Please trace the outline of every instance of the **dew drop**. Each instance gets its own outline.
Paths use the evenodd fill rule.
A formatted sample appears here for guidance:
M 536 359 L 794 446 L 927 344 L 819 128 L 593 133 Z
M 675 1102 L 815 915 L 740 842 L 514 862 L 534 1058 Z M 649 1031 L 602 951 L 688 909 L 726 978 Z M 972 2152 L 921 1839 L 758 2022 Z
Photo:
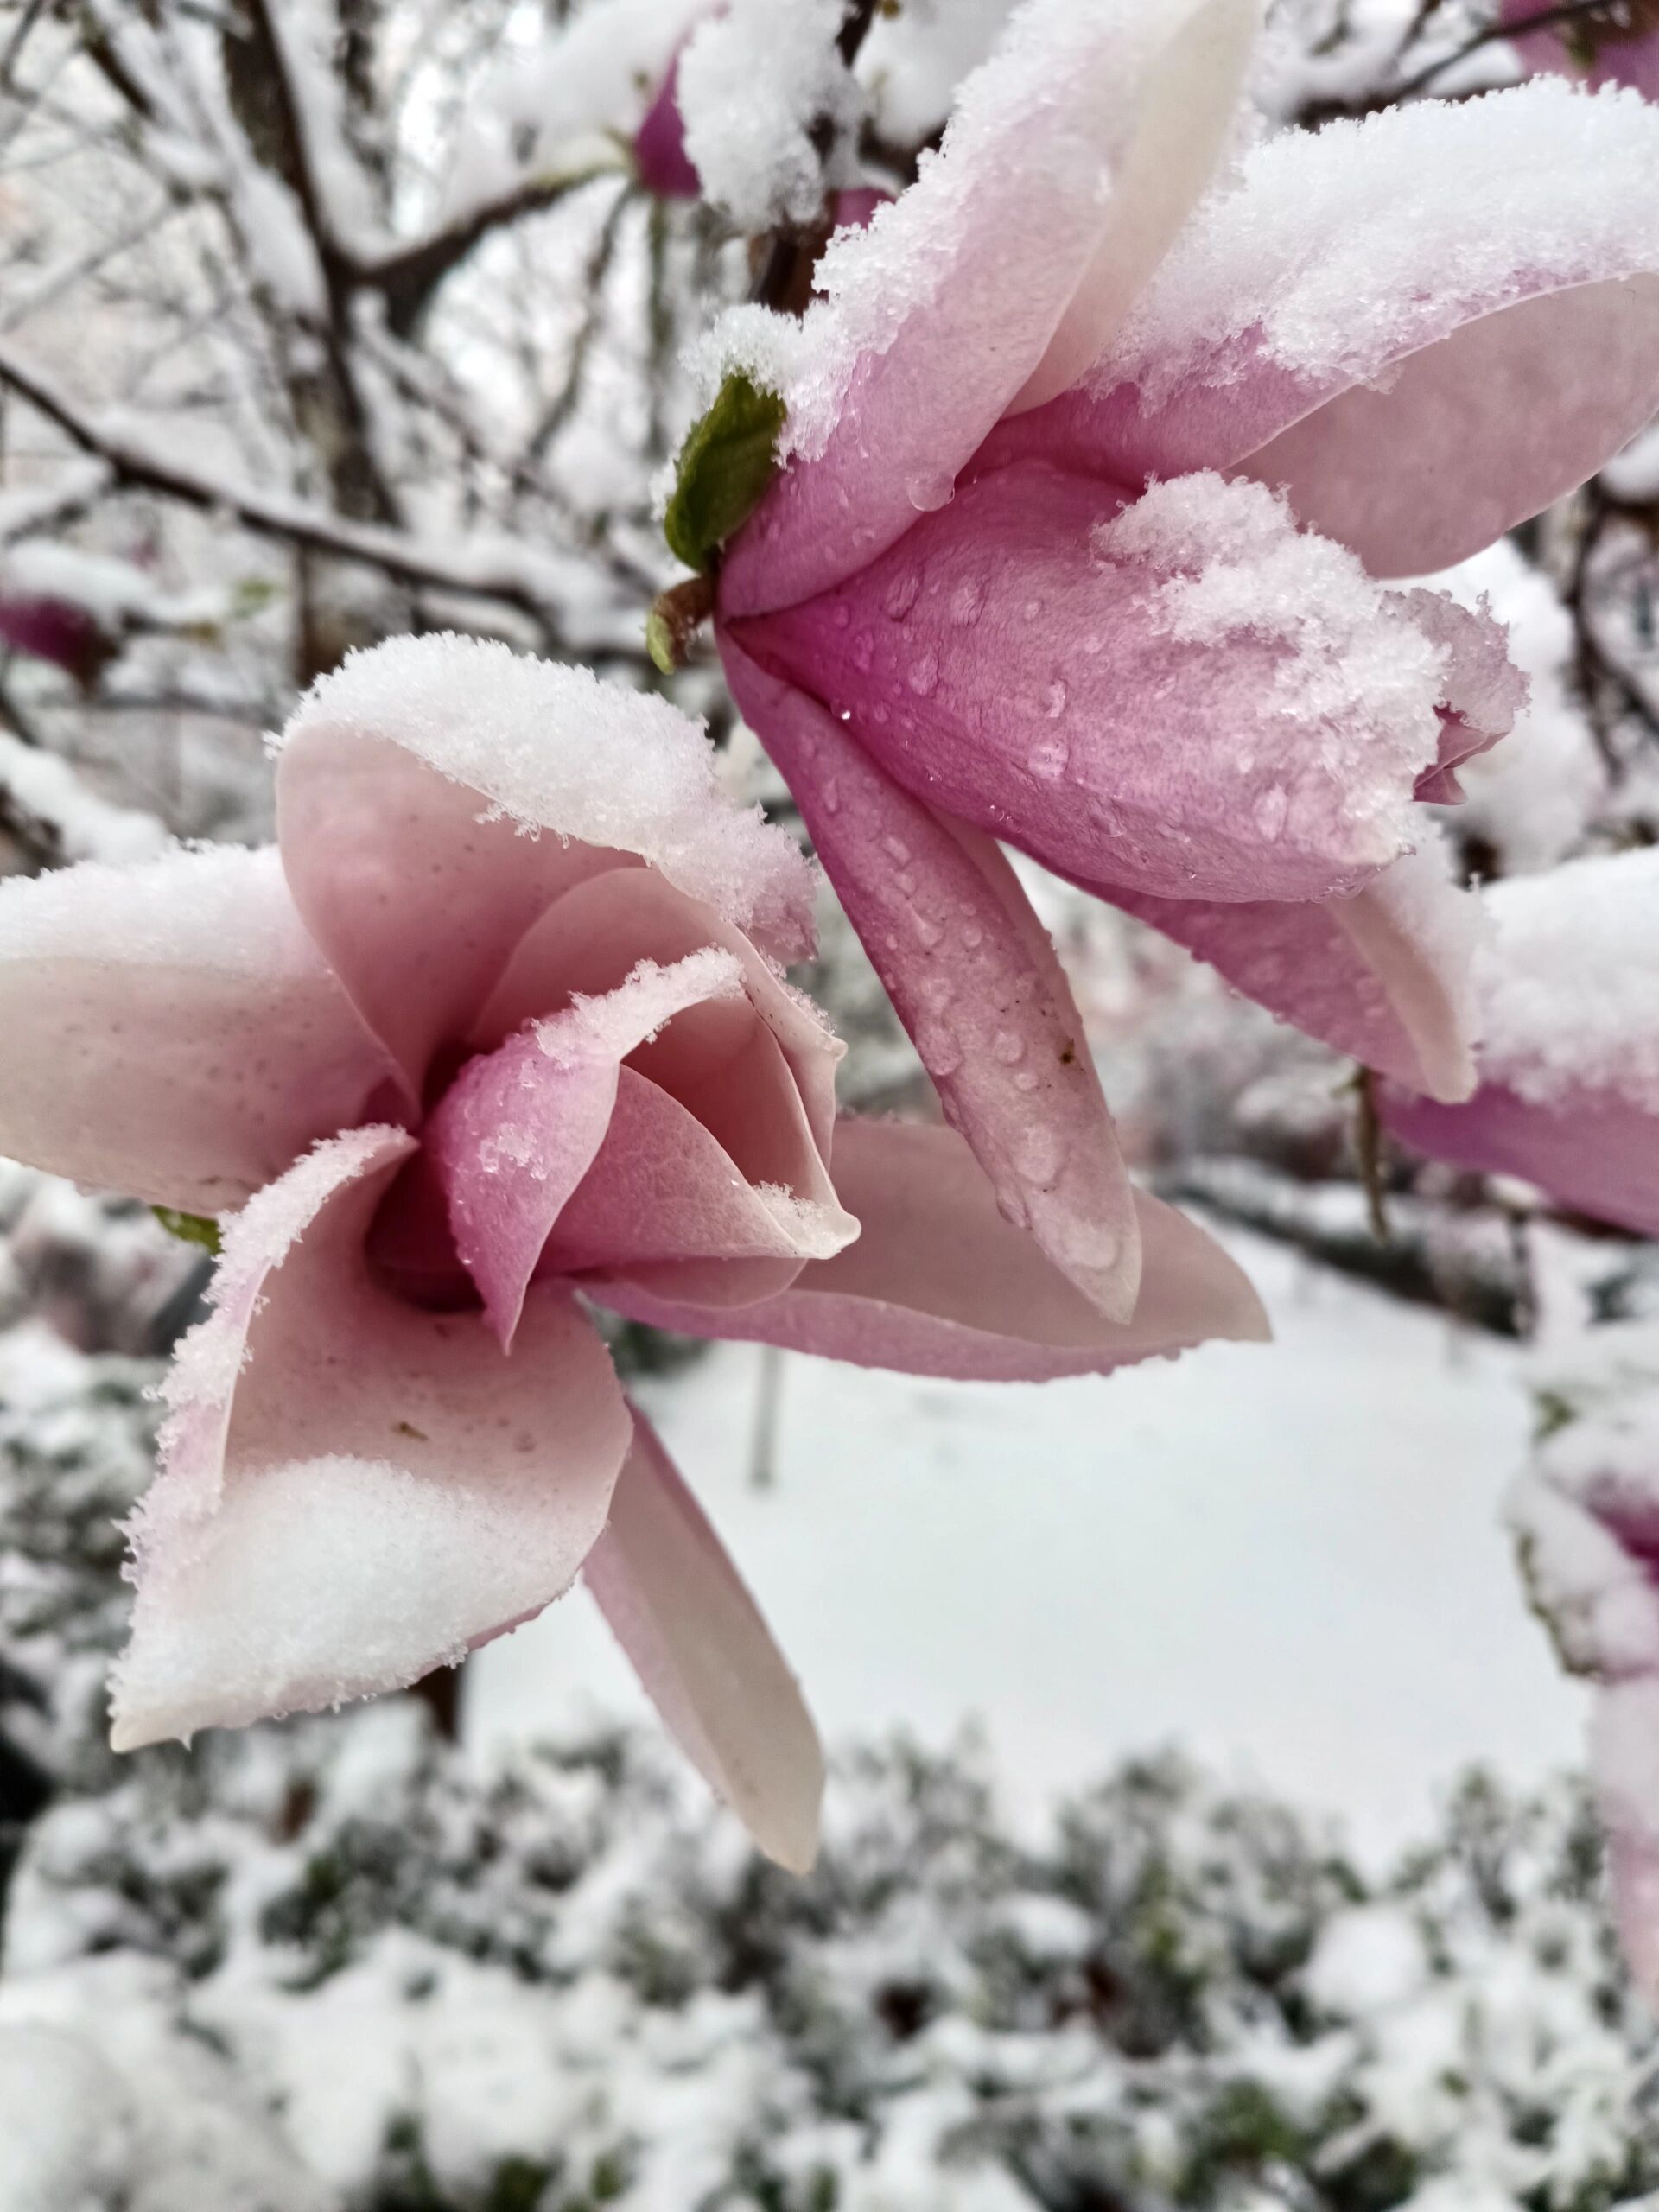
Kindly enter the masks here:
M 963 928 L 962 936 L 963 944 L 970 950 L 976 949 L 983 940 L 983 930 L 976 923 L 969 922 Z
M 1057 720 L 1065 713 L 1068 701 L 1068 689 L 1064 680 L 1057 677 L 1048 685 L 1045 696 L 1045 712 L 1049 720 Z
M 1060 735 L 1052 735 L 1040 740 L 1031 747 L 1030 766 L 1034 774 L 1046 781 L 1058 781 L 1064 776 L 1069 763 L 1070 749 L 1068 741 Z
M 894 620 L 902 621 L 909 615 L 919 594 L 921 578 L 918 571 L 905 570 L 897 575 L 888 585 L 883 601 L 885 612 Z
M 939 672 L 939 663 L 938 652 L 929 647 L 911 666 L 908 676 L 909 688 L 920 697 L 931 696 L 938 686 Z
M 1027 1068 L 1018 1071 L 1014 1078 L 1015 1087 L 1022 1092 L 1028 1093 L 1034 1090 L 1039 1085 L 1039 1078 L 1034 1071 Z
M 901 838 L 888 834 L 881 840 L 883 850 L 897 862 L 901 865 L 910 859 L 910 849 Z
M 870 669 L 874 656 L 874 636 L 869 631 L 861 631 L 854 640 L 850 654 L 855 666 L 861 673 L 867 673 Z
M 835 626 L 838 628 L 844 629 L 849 626 L 851 619 L 851 611 L 849 606 L 843 601 L 836 605 L 834 614 Z
M 1023 1058 L 1026 1047 L 1023 1040 L 1016 1032 L 1005 1030 L 997 1032 L 994 1039 L 992 1049 L 994 1056 L 1002 1065 L 1014 1066 Z
M 834 779 L 829 779 L 822 785 L 820 794 L 824 810 L 832 816 L 840 810 L 840 796 L 837 784 Z
M 1021 1129 L 1014 1147 L 1016 1168 L 1021 1176 L 1031 1184 L 1046 1186 L 1055 1182 L 1065 1163 L 1065 1153 L 1064 1143 L 1053 1129 L 1039 1122 Z
M 996 1202 L 999 1212 L 1003 1218 L 1017 1228 L 1024 1229 L 1029 1226 L 1029 1211 L 1022 1199 L 1012 1191 L 1002 1189 L 996 1192 Z
M 923 512 L 935 512 L 950 503 L 955 493 L 954 478 L 948 474 L 935 471 L 919 474 L 906 480 L 906 497 L 912 506 Z
M 960 626 L 971 626 L 979 621 L 984 606 L 986 588 L 983 580 L 978 577 L 969 577 L 958 583 L 950 598 L 950 613 L 952 620 Z

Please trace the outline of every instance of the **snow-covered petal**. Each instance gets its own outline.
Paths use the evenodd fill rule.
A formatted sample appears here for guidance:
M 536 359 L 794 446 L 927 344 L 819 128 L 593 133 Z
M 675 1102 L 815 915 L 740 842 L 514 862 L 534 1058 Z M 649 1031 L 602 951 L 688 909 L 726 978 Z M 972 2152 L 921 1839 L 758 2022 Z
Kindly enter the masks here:
M 1454 1101 L 1469 1098 L 1476 1084 L 1474 1044 L 1479 1023 L 1474 969 L 1483 931 L 1479 900 L 1452 881 L 1443 840 L 1425 821 L 1419 851 L 1403 856 L 1353 897 L 1321 902 L 1224 902 L 1148 899 L 1097 880 L 1083 886 L 1147 923 L 1213 965 L 1232 987 L 1312 1036 L 1430 1096 Z
M 1224 136 L 1253 10 L 1240 0 L 1038 0 L 1020 11 L 998 49 L 962 87 L 940 156 L 864 230 L 840 233 L 819 266 L 823 295 L 784 350 L 775 318 L 739 315 L 729 326 L 724 351 L 787 400 L 790 465 L 732 549 L 721 579 L 722 604 L 734 615 L 764 611 L 827 588 L 895 541 L 921 511 L 947 500 L 953 480 L 1007 405 L 1041 372 L 1052 346 L 1056 373 L 1110 327 L 1129 288 L 1151 268 L 1211 172 Z
M 785 1281 L 806 1257 L 838 1248 L 857 1228 L 841 1211 L 781 1048 L 747 995 L 742 963 L 721 946 L 703 945 L 666 967 L 645 959 L 613 989 L 583 997 L 466 1067 L 442 1098 L 426 1139 L 445 1189 L 457 1247 L 503 1342 L 510 1344 L 524 1292 L 565 1207 L 586 1178 L 594 1184 L 563 1250 L 569 1269 L 646 1262 L 782 1258 Z M 623 1105 L 618 1083 L 628 1060 L 641 1080 Z M 752 1297 L 776 1286 L 776 1274 L 733 1290 Z
M 185 1340 L 169 1381 L 162 1469 L 132 1525 L 137 1587 L 131 1641 L 114 1675 L 115 1739 L 118 1749 L 403 1686 L 539 1609 L 568 1587 L 602 1527 L 631 1433 L 627 1412 L 601 1344 L 567 1299 L 543 1292 L 530 1300 L 515 1357 L 506 1360 L 476 1314 L 421 1313 L 378 1287 L 363 1257 L 367 1222 L 414 1143 L 400 1130 L 368 1128 L 331 1141 L 257 1196 L 227 1229 L 212 1315 Z
M 494 985 L 520 936 L 563 889 L 632 854 L 785 959 L 810 947 L 811 873 L 791 840 L 722 796 L 702 732 L 662 700 L 598 683 L 588 671 L 531 660 L 488 640 L 431 636 L 398 639 L 353 656 L 305 696 L 288 726 L 277 773 L 279 844 L 301 912 L 358 1004 L 416 1082 L 433 1047 L 457 1035 Z
M 839 1125 L 835 1159 L 837 1188 L 863 1224 L 859 1241 L 832 1259 L 810 1266 L 782 1297 L 722 1313 L 615 1287 L 595 1293 L 603 1302 L 639 1320 L 696 1334 L 765 1342 L 863 1365 L 938 1376 L 1016 1381 L 1102 1372 L 1217 1338 L 1264 1341 L 1270 1332 L 1249 1281 L 1211 1237 L 1181 1214 L 1139 1192 L 1133 1193 L 1144 1259 L 1141 1291 L 1132 1321 L 1110 1322 L 998 1210 L 994 1192 L 959 1135 L 942 1128 L 854 1120 Z
M 1552 70 L 1595 89 L 1605 85 L 1631 86 L 1651 100 L 1659 100 L 1659 30 L 1643 0 L 1626 0 L 1622 24 L 1617 7 L 1609 6 L 1592 17 L 1561 17 L 1529 30 L 1520 28 L 1551 13 L 1536 0 L 1502 0 L 1498 18 L 1504 27 L 1516 26 L 1511 40 L 1519 55 L 1532 69 Z
M 791 987 L 747 938 L 704 902 L 690 898 L 654 872 L 631 868 L 597 875 L 568 893 L 522 940 L 499 984 L 468 1032 L 468 1042 L 478 1049 L 492 1050 L 524 1022 L 556 1013 L 575 995 L 594 997 L 616 988 L 643 957 L 668 967 L 706 946 L 718 947 L 738 962 L 745 994 L 775 1038 L 796 1084 L 814 1140 L 826 1154 L 835 1119 L 835 1071 L 846 1050 L 815 1004 Z
M 792 1182 L 750 1179 L 706 1125 L 676 1098 L 630 1066 L 620 1069 L 611 1120 L 591 1167 L 563 1207 L 540 1255 L 537 1274 L 575 1277 L 602 1297 L 604 1281 L 619 1276 L 664 1294 L 720 1306 L 747 1303 L 785 1289 L 808 1260 L 829 1256 L 857 1234 L 857 1224 L 839 1205 L 829 1173 L 816 1153 L 803 1147 Z
M 1659 112 L 1633 96 L 1588 99 L 1558 83 L 1541 82 L 1466 102 L 1417 102 L 1311 133 L 1280 132 L 1250 151 L 1235 184 L 1203 204 L 1083 385 L 996 434 L 981 464 L 1032 452 L 1124 482 L 1197 468 L 1239 467 L 1300 492 L 1299 512 L 1359 549 L 1376 574 L 1423 572 L 1471 551 L 1573 486 L 1620 447 L 1659 403 L 1653 286 L 1640 281 L 1659 269 Z
M 1512 1174 L 1535 1184 L 1565 1205 L 1650 1235 L 1659 1235 L 1659 849 L 1573 861 L 1546 874 L 1496 884 L 1483 896 L 1493 937 L 1478 969 L 1481 1087 L 1465 1106 L 1440 1106 L 1390 1086 L 1380 1096 L 1387 1126 L 1412 1147 L 1465 1167 Z
M 1069 986 L 1048 940 L 1006 861 L 991 842 L 904 791 L 817 701 L 765 672 L 728 636 L 722 648 L 734 698 L 791 785 L 825 868 L 938 1089 L 947 1115 L 968 1140 L 1011 1217 L 1028 1226 L 1038 1245 L 1101 1311 L 1122 1320 L 1134 1311 L 1141 1268 L 1135 1213 L 1112 1125 Z
M 1172 480 L 1128 505 L 1101 486 L 1027 466 L 979 480 L 849 583 L 804 605 L 728 628 L 745 652 L 817 695 L 907 789 L 1076 878 L 1105 877 L 1161 897 L 1319 899 L 1357 888 L 1412 842 L 1414 780 L 1437 760 L 1448 653 L 1413 621 L 1408 601 L 1375 585 L 1346 550 L 1297 528 L 1282 503 L 1261 486 L 1201 475 Z
M 819 1739 L 796 1681 L 717 1535 L 647 1422 L 636 1412 L 633 1445 L 617 1482 L 607 1528 L 585 1562 L 584 1580 L 667 1727 L 712 1789 L 733 1808 L 763 1853 L 793 1872 L 809 1872 L 817 1854 L 823 1770 Z
M 177 852 L 131 868 L 92 863 L 0 886 L 0 1027 L 8 1040 L 5 1083 L 0 1086 L 0 1152 L 55 1173 L 188 1211 L 212 1214 L 237 1205 L 285 1168 L 310 1141 L 361 1119 L 378 1090 L 391 1090 L 392 1071 L 299 922 L 275 851 Z

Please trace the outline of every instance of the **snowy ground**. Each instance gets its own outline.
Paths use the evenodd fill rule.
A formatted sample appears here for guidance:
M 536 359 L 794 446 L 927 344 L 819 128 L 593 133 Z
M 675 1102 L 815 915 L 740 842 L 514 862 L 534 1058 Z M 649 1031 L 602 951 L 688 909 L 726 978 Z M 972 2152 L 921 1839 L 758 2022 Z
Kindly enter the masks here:
M 1016 1812 L 1096 1775 L 1122 1753 L 1173 1739 L 1222 1767 L 1344 1818 L 1368 1857 L 1421 1833 L 1452 1773 L 1477 1758 L 1523 1784 L 1578 1758 L 1583 1705 L 1524 1606 L 1495 1510 L 1522 1452 L 1529 1420 L 1515 1350 L 1313 1268 L 1283 1248 L 1240 1236 L 1232 1243 L 1262 1291 L 1279 1337 L 1274 1349 L 1224 1346 L 1116 1377 L 1024 1387 L 939 1384 L 791 1357 L 785 1372 L 776 1487 L 749 1485 L 759 1356 L 731 1346 L 652 1394 L 652 1409 L 762 1600 L 831 1741 L 904 1724 L 931 1743 L 982 1719 Z M 600 1711 L 634 1713 L 639 1697 L 594 1610 L 579 1593 L 474 1662 L 468 1732 L 493 1744 Z

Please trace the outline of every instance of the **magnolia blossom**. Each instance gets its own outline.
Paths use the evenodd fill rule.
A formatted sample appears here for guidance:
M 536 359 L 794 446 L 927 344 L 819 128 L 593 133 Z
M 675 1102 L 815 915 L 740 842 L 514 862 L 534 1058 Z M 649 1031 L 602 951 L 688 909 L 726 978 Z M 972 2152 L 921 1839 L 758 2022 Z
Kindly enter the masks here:
M 1459 1166 L 1522 1177 L 1569 1208 L 1650 1236 L 1659 1236 L 1659 849 L 1586 859 L 1494 886 L 1483 895 L 1491 932 L 1477 959 L 1480 1087 L 1465 1103 L 1440 1103 L 1392 1084 L 1379 1087 L 1378 1103 L 1385 1125 L 1407 1145 Z
M 1549 79 L 1459 105 L 1423 104 L 1247 146 L 1238 103 L 1258 14 L 1252 0 L 1034 0 L 961 96 L 941 153 L 897 203 L 831 247 L 818 272 L 826 296 L 798 327 L 739 309 L 718 354 L 786 399 L 781 472 L 720 563 L 717 628 L 733 693 L 792 787 L 822 859 L 940 1090 L 1011 1212 L 1103 1311 L 1130 1310 L 1138 1262 L 1128 1190 L 1070 995 L 990 840 L 1001 839 L 1177 938 L 1278 1014 L 1429 1096 L 1456 1101 L 1473 1088 L 1475 903 L 1452 886 L 1426 802 L 1456 799 L 1456 764 L 1506 732 L 1524 695 L 1496 624 L 1436 592 L 1386 583 L 1452 564 L 1574 486 L 1645 423 L 1659 400 L 1659 115 L 1632 96 L 1591 98 Z
M 1606 85 L 1630 86 L 1651 99 L 1659 99 L 1659 8 L 1653 0 L 1605 0 L 1605 4 L 1568 19 L 1545 0 L 1503 0 L 1499 18 L 1522 59 L 1533 69 L 1560 72 L 1596 88 Z
M 677 51 L 667 74 L 634 136 L 633 149 L 636 170 L 643 188 L 658 197 L 697 199 L 701 194 L 701 180 L 685 149 L 684 127 L 677 97 L 679 55 Z
M 622 1393 L 582 1300 L 708 1335 L 753 1338 L 929 1374 L 1033 1378 L 1100 1371 L 1214 1337 L 1266 1333 L 1249 1284 L 1206 1235 L 1166 1207 L 1139 1198 L 1148 1283 L 1132 1325 L 1109 1323 L 1003 1219 L 964 1146 L 947 1129 L 835 1122 L 836 1039 L 776 964 L 810 949 L 813 876 L 792 840 L 720 794 L 707 741 L 667 704 L 474 640 L 423 638 L 355 656 L 302 702 L 279 753 L 276 849 L 185 851 L 130 870 L 93 865 L 0 887 L 0 1001 L 10 1051 L 0 1096 L 0 1152 L 170 1208 L 226 1217 L 209 1317 L 184 1340 L 168 1383 L 162 1471 L 132 1525 L 136 1614 L 114 1689 L 118 1747 L 401 1686 L 535 1614 L 582 1573 L 673 1732 L 770 1854 L 793 1866 L 811 1859 L 821 1778 L 817 1738 L 791 1677 L 696 1503 Z
M 1509 1513 L 1533 1603 L 1549 1626 L 1564 1664 L 1597 1684 L 1590 1744 L 1592 1778 L 1609 1837 L 1609 1864 L 1620 1942 L 1637 1982 L 1650 2002 L 1659 2005 L 1659 1347 L 1653 1322 L 1631 1321 L 1596 1327 L 1580 1338 L 1583 1355 L 1546 1374 L 1546 1404 L 1571 1408 L 1572 1417 L 1547 1430 L 1510 1500 Z

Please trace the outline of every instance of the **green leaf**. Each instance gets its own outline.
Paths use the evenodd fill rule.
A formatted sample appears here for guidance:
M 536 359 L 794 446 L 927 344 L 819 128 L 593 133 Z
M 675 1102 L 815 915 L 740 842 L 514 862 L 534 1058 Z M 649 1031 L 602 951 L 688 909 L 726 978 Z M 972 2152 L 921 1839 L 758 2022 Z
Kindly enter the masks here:
M 655 667 L 664 675 L 673 675 L 679 664 L 672 627 L 657 607 L 653 606 L 647 618 L 645 640 L 648 654 Z
M 200 1246 L 216 1255 L 221 1249 L 221 1236 L 218 1223 L 211 1218 L 156 1205 L 151 1210 L 164 1229 L 180 1240 Z
M 711 406 L 691 430 L 680 454 L 675 488 L 664 518 L 664 534 L 671 551 L 688 566 L 702 573 L 708 569 L 714 553 L 751 516 L 776 473 L 775 448 L 787 412 L 783 399 L 740 372 L 728 375 Z

